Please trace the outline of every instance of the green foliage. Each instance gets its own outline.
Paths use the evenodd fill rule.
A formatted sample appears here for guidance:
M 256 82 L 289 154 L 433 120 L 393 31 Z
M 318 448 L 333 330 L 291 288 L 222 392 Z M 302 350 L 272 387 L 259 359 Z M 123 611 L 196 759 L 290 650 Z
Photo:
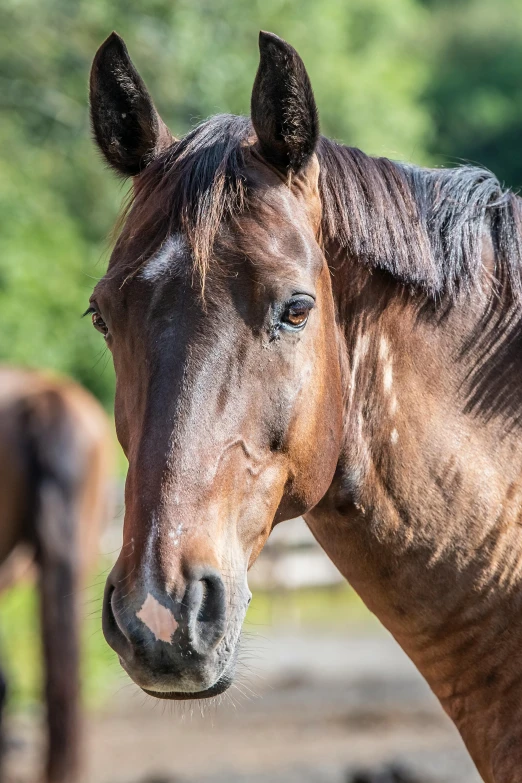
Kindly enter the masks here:
M 432 64 L 432 73 L 426 92 L 426 103 L 434 122 L 431 150 L 438 161 L 447 166 L 457 159 L 481 164 L 493 171 L 501 180 L 512 186 L 522 186 L 522 157 L 520 150 L 522 135 L 522 14 L 519 0 L 461 0 L 457 2 L 431 1 L 433 23 L 429 30 Z
M 414 36 L 425 15 L 414 0 L 353 0 L 350 5 L 332 0 L 303 0 L 299 5 L 289 0 L 151 0 L 145 4 L 134 0 L 4 0 L 0 7 L 0 104 L 2 108 L 0 180 L 0 360 L 49 367 L 74 375 L 110 406 L 113 393 L 113 374 L 100 337 L 81 316 L 96 278 L 102 276 L 108 255 L 106 239 L 126 189 L 105 170 L 90 140 L 87 105 L 87 83 L 90 63 L 98 45 L 115 28 L 125 37 L 132 55 L 148 83 L 162 113 L 174 132 L 180 135 L 196 122 L 217 111 L 248 113 L 251 88 L 258 62 L 257 35 L 259 28 L 270 29 L 290 40 L 303 54 L 315 86 L 324 132 L 373 152 L 422 159 L 429 127 L 427 112 L 418 102 L 428 74 Z
M 272 30 L 293 43 L 303 56 L 311 76 L 319 106 L 323 132 L 366 151 L 422 163 L 459 157 L 485 163 L 509 183 L 522 183 L 522 157 L 517 153 L 522 132 L 522 81 L 519 76 L 522 23 L 518 0 L 369 0 L 300 0 L 147 0 L 4 0 L 0 7 L 0 105 L 2 109 L 0 179 L 0 360 L 49 367 L 74 375 L 110 406 L 113 394 L 113 370 L 100 337 L 81 316 L 95 280 L 103 274 L 108 256 L 108 236 L 126 188 L 105 170 L 90 139 L 87 104 L 87 83 L 90 63 L 98 45 L 115 28 L 125 37 L 132 55 L 173 132 L 180 135 L 194 123 L 215 112 L 248 113 L 251 88 L 258 61 L 257 33 L 260 28 Z

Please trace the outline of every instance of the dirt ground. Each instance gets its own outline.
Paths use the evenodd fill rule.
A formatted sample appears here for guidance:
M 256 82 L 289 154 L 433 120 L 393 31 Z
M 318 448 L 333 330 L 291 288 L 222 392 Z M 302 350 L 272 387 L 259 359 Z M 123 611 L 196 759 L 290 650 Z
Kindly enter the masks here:
M 427 783 L 478 783 L 479 779 L 457 735 L 422 679 L 392 639 L 381 629 L 357 635 L 308 631 L 253 636 L 245 643 L 238 683 L 219 704 L 186 705 L 158 702 L 147 698 L 122 675 L 121 686 L 109 695 L 105 710 L 87 716 L 86 783 L 134 783 L 165 778 L 171 783 L 344 783 L 352 769 L 377 768 L 383 763 L 400 762 Z M 17 715 L 10 724 L 9 782 L 32 783 L 36 780 L 41 740 L 35 719 Z

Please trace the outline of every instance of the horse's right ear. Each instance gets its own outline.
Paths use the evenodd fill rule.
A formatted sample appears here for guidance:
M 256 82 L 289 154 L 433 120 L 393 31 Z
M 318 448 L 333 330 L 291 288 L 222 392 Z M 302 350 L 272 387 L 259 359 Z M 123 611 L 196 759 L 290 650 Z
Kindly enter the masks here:
M 260 61 L 251 98 L 251 119 L 258 138 L 260 150 L 265 159 L 286 172 L 291 171 L 295 173 L 304 168 L 314 152 L 319 136 L 319 124 L 317 110 L 310 81 L 302 60 L 294 48 L 276 35 L 262 31 L 259 37 Z
M 96 54 L 92 65 L 90 79 L 90 112 L 93 135 L 102 154 L 112 168 L 125 177 L 137 175 L 164 149 L 172 144 L 173 138 L 157 111 L 143 81 L 132 63 L 123 40 L 114 31 L 100 47 Z

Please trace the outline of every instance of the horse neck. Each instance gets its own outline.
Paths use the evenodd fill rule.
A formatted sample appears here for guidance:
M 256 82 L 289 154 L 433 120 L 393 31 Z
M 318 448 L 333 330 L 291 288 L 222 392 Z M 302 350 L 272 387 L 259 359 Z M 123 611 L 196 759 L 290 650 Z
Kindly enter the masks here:
M 495 324 L 485 325 L 483 304 L 477 298 L 439 309 L 403 291 L 393 282 L 347 261 L 342 273 L 334 270 L 333 283 L 342 325 L 341 341 L 345 382 L 345 441 L 336 477 L 321 506 L 310 515 L 309 522 L 320 542 L 370 608 L 376 613 L 416 664 L 460 730 L 479 769 L 488 781 L 522 780 L 522 626 L 519 621 L 522 609 L 522 527 L 520 523 L 522 459 L 518 421 L 508 426 L 505 411 L 470 405 L 483 363 L 484 335 Z M 511 742 L 518 750 L 505 754 Z

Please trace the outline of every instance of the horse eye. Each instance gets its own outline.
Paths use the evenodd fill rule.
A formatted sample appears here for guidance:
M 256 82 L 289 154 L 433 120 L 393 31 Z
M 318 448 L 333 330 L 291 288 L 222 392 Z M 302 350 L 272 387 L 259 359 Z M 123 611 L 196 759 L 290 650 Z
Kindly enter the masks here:
M 108 334 L 108 328 L 101 316 L 97 311 L 92 313 L 92 323 L 95 328 L 106 337 Z
M 313 299 L 307 300 L 300 300 L 290 301 L 286 306 L 281 319 L 282 323 L 292 328 L 297 329 L 304 327 L 308 319 L 310 311 L 314 305 Z

